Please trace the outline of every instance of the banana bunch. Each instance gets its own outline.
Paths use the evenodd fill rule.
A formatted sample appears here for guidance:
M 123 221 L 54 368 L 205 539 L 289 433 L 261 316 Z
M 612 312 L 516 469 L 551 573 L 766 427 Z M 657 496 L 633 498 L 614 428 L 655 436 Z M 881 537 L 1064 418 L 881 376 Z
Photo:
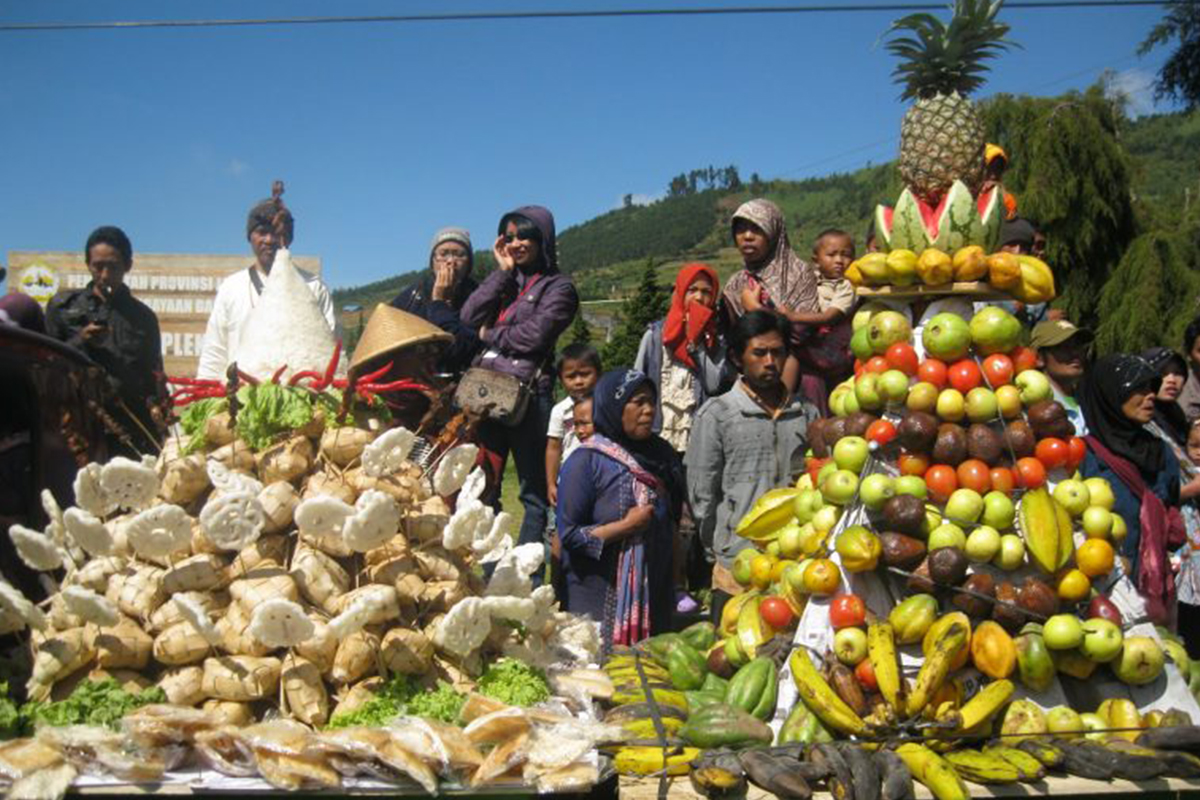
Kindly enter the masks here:
M 1014 765 L 997 755 L 985 753 L 977 750 L 961 749 L 946 753 L 943 757 L 963 780 L 983 785 L 998 784 L 1012 784 L 1020 781 L 1020 773 Z
M 970 793 L 958 772 L 949 762 L 925 745 L 914 743 L 905 743 L 896 748 L 896 753 L 905 763 L 915 779 L 927 787 L 937 800 L 968 800 Z
M 803 648 L 796 648 L 789 657 L 789 665 L 799 696 L 805 704 L 821 721 L 829 729 L 847 735 L 863 735 L 868 729 L 866 722 L 840 698 L 814 665 Z
M 970 632 L 966 624 L 956 621 L 949 625 L 935 643 L 931 651 L 926 657 L 919 672 L 912 691 L 906 702 L 906 716 L 910 717 L 918 715 L 941 688 L 949 674 L 952 663 L 962 652 L 967 645 L 967 638 Z
M 621 775 L 640 776 L 656 775 L 663 773 L 672 776 L 686 775 L 690 771 L 692 763 L 701 753 L 701 749 L 692 747 L 665 748 L 654 746 L 628 746 L 617 749 L 613 757 L 615 770 Z
M 905 714 L 907 707 L 907 687 L 901 674 L 896 646 L 893 626 L 888 621 L 876 621 L 868 625 L 868 657 L 872 666 L 880 692 L 895 716 Z

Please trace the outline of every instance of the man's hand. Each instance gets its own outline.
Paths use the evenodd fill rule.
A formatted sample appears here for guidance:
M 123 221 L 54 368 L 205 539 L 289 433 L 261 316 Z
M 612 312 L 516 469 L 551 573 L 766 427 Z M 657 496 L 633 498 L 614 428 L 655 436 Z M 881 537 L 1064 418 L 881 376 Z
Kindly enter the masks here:
M 455 281 L 455 270 L 453 266 L 437 260 L 434 265 L 435 280 L 432 289 L 432 300 L 447 302 L 451 297 Z
M 757 286 L 746 286 L 741 293 L 741 299 L 743 308 L 746 313 L 759 310 L 763 308 Z
M 87 324 L 80 332 L 80 337 L 85 343 L 92 344 L 103 336 L 107 330 L 107 326 L 103 324 L 93 322 Z
M 552 484 L 548 488 L 548 499 L 550 507 L 556 507 L 557 503 L 557 486 Z
M 630 534 L 640 533 L 648 529 L 653 519 L 654 507 L 649 505 L 640 505 L 633 508 L 628 512 L 623 519 L 627 526 Z
M 496 240 L 493 247 L 493 252 L 498 268 L 504 271 L 511 271 L 515 265 L 515 261 L 512 256 L 508 254 L 508 242 L 505 241 L 504 235 L 499 235 Z

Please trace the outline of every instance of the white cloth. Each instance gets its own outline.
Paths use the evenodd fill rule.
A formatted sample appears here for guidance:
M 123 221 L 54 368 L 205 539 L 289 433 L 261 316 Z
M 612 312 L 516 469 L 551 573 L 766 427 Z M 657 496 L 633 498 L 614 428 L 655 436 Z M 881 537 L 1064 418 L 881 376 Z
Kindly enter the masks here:
M 197 372 L 197 378 L 223 380 L 229 363 L 236 360 L 243 330 L 259 298 L 248 269 L 243 269 L 227 277 L 219 286 L 213 309 L 208 321 Z M 318 276 L 297 269 L 318 301 L 322 313 L 336 337 L 340 338 L 340 330 L 329 290 Z M 260 274 L 265 283 L 267 276 Z
M 560 440 L 562 447 L 560 466 L 565 463 L 567 459 L 580 445 L 580 441 L 574 431 L 573 409 L 575 401 L 569 396 L 553 406 L 547 431 L 547 437 Z
M 659 435 L 679 453 L 686 452 L 696 408 L 697 391 L 695 387 L 696 375 L 681 363 L 675 361 L 671 353 L 664 346 L 662 358 L 660 407 L 662 415 L 662 427 Z

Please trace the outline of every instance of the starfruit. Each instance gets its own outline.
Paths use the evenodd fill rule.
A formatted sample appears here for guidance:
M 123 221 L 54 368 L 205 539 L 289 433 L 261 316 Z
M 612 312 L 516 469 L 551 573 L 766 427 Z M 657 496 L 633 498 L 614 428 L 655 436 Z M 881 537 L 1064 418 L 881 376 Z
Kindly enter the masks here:
M 878 536 L 864 526 L 856 525 L 843 530 L 836 538 L 835 548 L 841 559 L 842 565 L 848 572 L 854 573 L 872 570 L 876 567 L 882 552 L 882 544 Z
M 725 604 L 722 610 L 720 623 L 718 627 L 720 636 L 726 637 L 736 634 L 738 619 L 742 606 L 753 598 L 760 595 L 756 592 L 751 591 L 732 596 Z
M 936 619 L 925 634 L 922 643 L 923 656 L 928 657 L 933 651 L 934 646 L 941 635 L 955 622 L 961 623 L 967 632 L 965 645 L 957 651 L 950 665 L 950 671 L 956 671 L 965 666 L 970 656 L 971 630 L 971 623 L 969 618 L 964 612 L 950 612 Z M 931 702 L 932 706 L 936 709 L 940 704 Z
M 1014 672 L 1017 662 L 1017 647 L 1005 629 L 994 621 L 989 620 L 980 623 L 976 629 L 971 641 L 971 655 L 974 666 L 982 673 L 995 680 L 1007 678 Z
M 987 258 L 982 246 L 976 245 L 970 245 L 956 251 L 952 259 L 954 280 L 962 282 L 978 281 L 987 275 Z
M 887 273 L 891 283 L 895 285 L 904 286 L 911 285 L 917 282 L 918 278 L 917 270 L 918 256 L 912 250 L 904 249 L 895 249 L 886 255 L 886 263 Z
M 954 276 L 952 258 L 944 252 L 933 248 L 929 248 L 920 254 L 917 264 L 917 271 L 923 284 L 930 286 L 940 286 L 953 282 Z
M 1052 272 L 1046 263 L 1032 256 L 1021 255 L 1017 256 L 1020 273 L 1020 279 L 1010 291 L 1017 299 L 1027 303 L 1045 303 L 1055 298 L 1055 286 Z
M 1045 486 L 1025 493 L 1021 500 L 1017 519 L 1020 532 L 1026 543 L 1026 549 L 1031 561 L 1048 574 L 1053 574 L 1066 565 L 1074 550 L 1071 518 L 1065 508 L 1053 498 Z
M 1018 257 L 1014 254 L 1003 252 L 998 252 L 987 257 L 988 281 L 994 287 L 1008 291 L 1013 290 L 1019 283 L 1021 279 L 1021 266 Z
M 896 643 L 904 645 L 922 642 L 924 636 L 937 617 L 938 605 L 936 598 L 929 594 L 916 594 L 907 598 L 895 606 L 890 613 L 888 619 L 894 630 Z
M 756 655 L 757 648 L 768 641 L 775 635 L 776 631 L 761 618 L 760 607 L 763 599 L 760 595 L 751 598 L 741 606 L 736 623 L 736 636 L 745 654 L 752 660 Z
M 855 262 L 858 266 L 866 285 L 870 286 L 887 284 L 889 280 L 889 274 L 887 262 L 887 254 L 880 252 L 866 254 Z
M 789 486 L 770 490 L 756 500 L 749 512 L 740 520 L 735 530 L 736 534 L 753 542 L 767 542 L 773 540 L 783 527 L 795 519 L 793 508 L 794 499 L 800 490 L 795 487 Z

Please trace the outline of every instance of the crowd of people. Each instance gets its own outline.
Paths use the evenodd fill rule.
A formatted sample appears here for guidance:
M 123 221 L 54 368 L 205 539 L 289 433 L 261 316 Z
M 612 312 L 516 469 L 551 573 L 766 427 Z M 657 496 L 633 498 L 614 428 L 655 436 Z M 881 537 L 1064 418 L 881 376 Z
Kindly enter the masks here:
M 633 365 L 604 365 L 595 347 L 558 344 L 579 311 L 579 294 L 558 263 L 554 217 L 542 206 L 524 206 L 501 216 L 492 248 L 497 267 L 479 283 L 472 277 L 474 247 L 468 230 L 450 227 L 437 231 L 430 245 L 428 268 L 389 305 L 430 322 L 453 337 L 433 368 L 452 384 L 473 369 L 508 377 L 521 387 L 524 399 L 501 419 L 484 419 L 477 432 L 491 503 L 498 507 L 504 466 L 511 460 L 523 509 L 519 543 L 544 543 L 552 557 L 552 576 L 566 609 L 597 618 L 608 643 L 633 643 L 698 610 L 697 590 L 707 590 L 714 618 L 739 587 L 730 570 L 741 544 L 733 529 L 761 494 L 792 481 L 804 470 L 808 425 L 824 412 L 829 389 L 854 371 L 849 344 L 857 298 L 844 272 L 857 253 L 853 237 L 833 228 L 818 235 L 807 260 L 792 249 L 782 211 L 767 199 L 745 202 L 731 217 L 729 236 L 744 264 L 723 286 L 711 265 L 686 263 L 676 277 L 666 317 L 648 326 Z M 1166 347 L 1091 360 L 1092 334 L 1048 308 L 1009 305 L 1031 328 L 1031 347 L 1089 452 L 1080 472 L 1109 479 L 1129 532 L 1122 546 L 1128 574 L 1156 617 L 1176 622 L 1195 656 L 1200 651 L 1200 317 L 1188 327 L 1180 353 Z M 109 373 L 118 400 L 139 420 L 138 429 L 150 439 L 166 430 L 154 410 L 165 389 L 157 319 L 123 283 L 134 262 L 130 239 L 116 227 L 101 227 L 88 236 L 83 253 L 93 280 L 84 288 L 53 297 L 45 313 L 23 294 L 0 297 L 0 321 L 47 334 L 82 350 Z M 279 248 L 291 244 L 295 223 L 276 199 L 253 206 L 245 227 L 254 262 L 220 284 L 199 360 L 198 377 L 221 379 L 237 357 L 243 327 L 258 300 Z M 1002 248 L 1032 253 L 1045 244 L 1034 224 L 1018 218 L 1005 222 Z M 942 310 L 972 314 L 970 301 L 947 298 L 898 306 L 917 325 Z M 332 330 L 338 329 L 329 291 L 317 276 L 303 275 Z

